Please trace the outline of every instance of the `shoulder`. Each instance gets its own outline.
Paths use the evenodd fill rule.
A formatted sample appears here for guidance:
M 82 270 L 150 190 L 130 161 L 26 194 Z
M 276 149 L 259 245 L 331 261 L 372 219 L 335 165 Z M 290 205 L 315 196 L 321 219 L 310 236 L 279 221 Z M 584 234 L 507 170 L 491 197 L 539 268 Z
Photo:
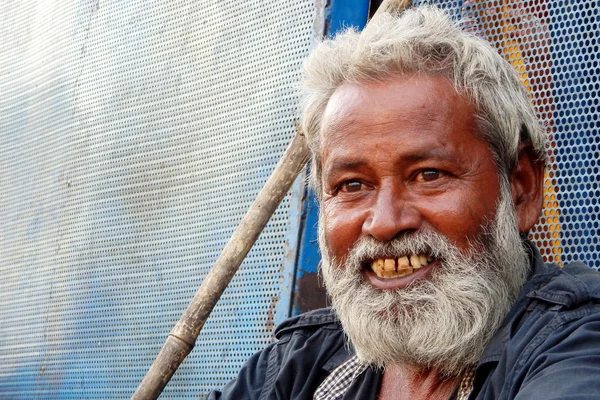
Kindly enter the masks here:
M 600 352 L 600 273 L 581 263 L 572 263 L 561 268 L 551 264 L 538 264 L 502 327 L 497 331 L 480 361 L 480 367 L 487 366 L 484 370 L 490 371 L 479 383 L 481 390 L 477 398 L 487 399 L 500 398 L 529 399 L 566 399 L 573 398 L 600 399 Z
M 591 268 L 584 264 L 579 262 L 566 265 L 564 268 L 560 269 L 566 277 L 567 276 L 575 282 L 576 282 L 578 288 L 586 294 L 586 298 L 583 300 L 600 302 L 600 272 Z
M 600 303 L 600 272 L 593 269 L 580 262 L 575 262 L 565 265 L 562 269 L 552 264 L 546 266 L 546 270 L 542 274 L 535 276 L 539 281 L 539 285 L 526 295 L 531 299 L 537 299 L 558 306 L 562 306 L 564 310 L 570 310 L 596 303 Z
M 329 307 L 320 309 L 304 313 L 286 320 L 275 329 L 274 335 L 276 339 L 281 339 L 295 332 L 301 332 L 307 334 L 313 334 L 322 329 L 329 330 L 336 330 L 341 332 L 341 326 L 334 312 Z
M 294 400 L 311 398 L 315 390 L 330 372 L 353 355 L 352 351 L 346 346 L 342 329 L 330 308 L 312 311 L 289 319 L 278 326 L 275 331 L 276 342 L 252 357 L 245 363 L 238 376 L 224 388 L 222 392 L 212 392 L 210 399 L 268 399 L 283 398 Z
M 560 268 L 548 265 L 548 279 L 536 289 L 527 294 L 529 301 L 526 308 L 526 316 L 519 330 L 511 340 L 512 344 L 517 344 L 518 352 L 514 359 L 515 385 L 512 389 L 523 398 L 570 398 L 569 396 L 585 395 L 590 399 L 600 397 L 600 382 L 596 378 L 600 373 L 600 293 L 600 273 L 581 263 L 573 263 Z
M 546 344 L 551 346 L 574 339 L 581 340 L 579 333 L 586 332 L 591 324 L 596 326 L 600 320 L 600 273 L 580 262 L 575 262 L 560 268 L 554 265 L 547 265 L 549 278 L 543 278 L 543 283 L 527 294 L 528 300 L 527 311 L 536 329 L 538 338 L 545 338 Z M 594 328 L 597 332 L 600 340 L 600 330 Z
M 600 303 L 600 272 L 595 270 L 580 262 L 574 262 L 567 264 L 562 268 L 552 263 L 544 263 L 537 247 L 527 239 L 524 245 L 530 256 L 532 272 L 519 297 L 525 296 L 530 299 L 538 299 L 568 309 L 572 309 L 593 302 Z
M 277 340 L 275 344 L 275 349 L 277 356 L 273 358 L 281 371 L 285 371 L 290 364 L 295 368 L 301 367 L 306 370 L 322 370 L 321 373 L 328 373 L 354 355 L 354 351 L 346 341 L 342 327 L 335 314 L 330 308 L 324 308 L 299 315 L 285 321 L 276 328 L 274 335 Z
M 535 301 L 529 307 L 532 321 L 538 318 L 541 324 L 532 323 L 534 329 L 529 332 L 531 339 L 523 349 L 522 355 L 517 362 L 517 370 L 522 364 L 523 368 L 518 391 L 520 398 L 545 398 L 568 399 L 573 398 L 600 399 L 600 382 L 597 378 L 600 374 L 600 296 L 600 272 L 590 268 L 580 262 L 564 266 L 551 280 L 529 295 Z

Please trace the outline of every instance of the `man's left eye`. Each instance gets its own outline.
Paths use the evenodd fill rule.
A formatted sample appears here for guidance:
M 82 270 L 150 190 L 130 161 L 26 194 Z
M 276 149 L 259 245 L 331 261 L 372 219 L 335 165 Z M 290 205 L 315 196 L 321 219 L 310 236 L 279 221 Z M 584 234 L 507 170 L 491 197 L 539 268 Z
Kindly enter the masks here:
M 420 175 L 422 180 L 426 182 L 432 181 L 436 180 L 440 178 L 442 174 L 441 171 L 434 169 L 429 169 L 421 171 Z
M 357 192 L 361 190 L 363 186 L 361 182 L 357 181 L 349 181 L 342 183 L 339 188 L 340 191 L 348 193 Z

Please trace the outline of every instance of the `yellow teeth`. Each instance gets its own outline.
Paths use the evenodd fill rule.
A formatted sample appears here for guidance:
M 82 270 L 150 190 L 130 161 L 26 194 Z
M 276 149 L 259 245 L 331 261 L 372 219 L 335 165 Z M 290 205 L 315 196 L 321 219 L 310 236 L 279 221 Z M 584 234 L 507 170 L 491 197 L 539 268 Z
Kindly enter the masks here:
M 398 267 L 398 269 L 406 269 L 410 267 L 410 263 L 408 257 L 404 256 L 397 259 Z
M 432 258 L 424 255 L 413 255 L 409 256 L 404 256 L 397 259 L 377 259 L 372 262 L 371 265 L 372 270 L 376 273 L 376 275 L 382 278 L 395 278 L 405 276 L 410 274 L 424 266 L 428 265 L 432 260 Z
M 413 268 L 417 269 L 421 268 L 421 262 L 419 256 L 415 255 L 412 255 L 410 258 L 411 266 L 412 264 Z
M 389 272 L 395 272 L 396 270 L 396 261 L 393 259 L 385 259 L 384 262 L 384 271 Z

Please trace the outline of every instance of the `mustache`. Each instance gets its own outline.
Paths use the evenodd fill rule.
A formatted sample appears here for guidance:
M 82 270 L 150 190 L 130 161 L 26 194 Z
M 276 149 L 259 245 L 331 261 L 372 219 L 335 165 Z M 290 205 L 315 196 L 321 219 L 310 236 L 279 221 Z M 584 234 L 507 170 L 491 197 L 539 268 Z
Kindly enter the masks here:
M 355 269 L 378 258 L 398 258 L 404 256 L 417 255 L 421 254 L 442 261 L 452 258 L 456 255 L 456 247 L 443 235 L 433 231 L 421 231 L 406 233 L 389 241 L 383 242 L 371 237 L 363 237 L 356 242 L 350 250 L 345 263 L 347 268 Z

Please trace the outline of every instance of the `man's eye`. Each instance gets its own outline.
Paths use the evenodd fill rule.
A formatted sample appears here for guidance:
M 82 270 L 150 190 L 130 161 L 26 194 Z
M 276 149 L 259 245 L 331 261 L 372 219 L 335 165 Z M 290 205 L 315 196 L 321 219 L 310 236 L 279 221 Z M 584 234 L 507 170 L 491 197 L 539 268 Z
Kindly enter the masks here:
M 345 192 L 348 193 L 357 192 L 361 190 L 363 186 L 361 182 L 357 181 L 347 181 L 342 183 L 339 187 L 339 191 Z
M 426 169 L 428 170 L 423 170 L 420 174 L 423 181 L 427 182 L 432 181 L 439 179 L 442 173 L 438 170 L 432 169 Z

